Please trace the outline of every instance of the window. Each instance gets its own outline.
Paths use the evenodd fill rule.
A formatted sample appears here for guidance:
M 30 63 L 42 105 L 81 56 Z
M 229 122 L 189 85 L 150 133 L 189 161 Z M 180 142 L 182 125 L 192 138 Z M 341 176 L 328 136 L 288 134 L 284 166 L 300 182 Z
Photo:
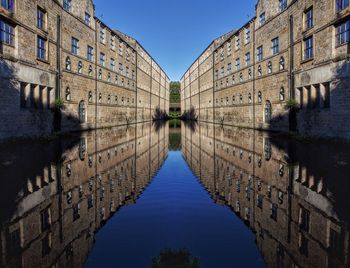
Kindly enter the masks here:
M 252 78 L 252 71 L 250 68 L 248 71 L 248 79 L 251 80 Z
M 306 209 L 302 207 L 300 207 L 299 216 L 299 225 L 301 229 L 307 232 L 309 232 L 310 222 L 310 212 Z
M 227 45 L 227 53 L 228 55 L 231 54 L 232 48 L 231 41 L 229 41 Z
M 14 11 L 14 0 L 1 0 L 1 7 L 10 11 Z
M 105 54 L 101 52 L 100 55 L 100 65 L 105 66 Z
M 70 88 L 66 88 L 65 93 L 65 97 L 66 101 L 71 101 L 71 95 Z
M 285 91 L 283 87 L 281 87 L 280 92 L 280 98 L 279 96 L 280 101 L 284 101 L 285 99 Z
M 119 64 L 119 73 L 122 74 L 123 74 L 123 66 L 120 62 Z
M 305 11 L 304 16 L 305 21 L 304 22 L 304 26 L 306 30 L 307 30 L 313 27 L 313 7 L 309 8 L 309 9 Z
M 37 9 L 37 27 L 40 29 L 44 30 L 46 25 L 46 12 L 42 9 L 39 7 Z
M 259 62 L 263 60 L 263 46 L 261 46 L 257 48 L 257 61 Z
M 66 70 L 70 71 L 71 69 L 71 61 L 69 57 L 67 57 L 65 62 L 66 66 Z
M 115 61 L 112 57 L 110 60 L 110 68 L 113 72 L 115 69 Z
M 235 39 L 236 43 L 236 48 L 237 50 L 240 49 L 240 37 L 238 36 L 236 36 L 236 41 Z
M 261 103 L 262 101 L 262 94 L 260 90 L 258 93 L 258 103 Z
M 100 41 L 101 43 L 105 43 L 105 30 L 101 25 L 100 30 Z
M 313 36 L 310 37 L 304 40 L 304 60 L 312 59 L 313 57 Z
M 215 70 L 215 75 L 217 81 L 219 78 L 219 71 L 217 70 Z
M 251 37 L 250 33 L 250 29 L 248 28 L 246 29 L 245 30 L 245 42 L 247 45 L 250 41 Z
M 89 91 L 88 98 L 89 103 L 92 103 L 93 101 L 93 96 L 91 91 Z
M 285 61 L 284 57 L 281 57 L 279 63 L 280 68 L 278 69 L 283 70 L 285 69 Z
M 45 60 L 46 60 L 46 43 L 47 41 L 43 38 L 39 36 L 37 38 L 37 55 L 38 59 Z
M 267 101 L 266 100 L 264 113 L 265 123 L 270 123 L 272 118 L 272 109 L 271 102 L 269 101 Z
M 81 74 L 82 74 L 83 69 L 83 65 L 81 61 L 79 61 L 78 64 L 78 73 Z
M 250 53 L 248 53 L 250 52 L 246 53 L 245 57 L 246 55 L 246 66 L 250 65 L 250 61 L 251 57 L 250 58 Z
M 101 80 L 102 80 L 102 71 L 100 68 L 98 74 L 98 79 Z
M 111 73 L 108 73 L 107 77 L 107 81 L 110 82 L 111 82 Z
M 258 76 L 260 77 L 262 74 L 262 68 L 260 64 L 258 67 Z
M 350 40 L 350 20 L 348 20 L 344 22 L 337 26 L 336 31 L 336 39 L 337 45 L 342 45 L 349 42 Z
M 93 68 L 90 64 L 89 69 L 89 76 L 92 77 L 93 73 Z
M 268 73 L 271 74 L 272 72 L 272 63 L 270 60 L 268 63 Z
M 102 95 L 103 94 L 99 93 L 99 97 L 98 102 L 101 103 L 102 103 Z
M 221 77 L 224 77 L 225 75 L 225 69 L 223 66 L 221 69 Z
M 275 220 L 276 221 L 277 221 L 277 217 L 278 205 L 276 204 L 271 204 L 271 216 L 270 214 L 271 219 Z
M 228 62 L 227 69 L 228 74 L 230 74 L 232 70 L 232 65 L 233 64 L 229 63 Z
M 122 56 L 123 54 L 123 45 L 120 41 L 119 46 L 119 50 L 118 48 L 119 54 L 120 55 Z
M 92 47 L 88 46 L 87 49 L 87 59 L 92 62 L 93 61 L 94 49 Z
M 72 54 L 78 55 L 79 49 L 79 40 L 73 37 L 72 36 L 71 45 L 71 50 Z
M 13 45 L 14 43 L 14 29 L 11 25 L 4 21 L 0 19 L 0 42 L 2 42 L 9 45 Z
M 91 22 L 91 15 L 89 13 L 85 12 L 85 19 L 84 20 L 86 25 L 90 26 Z
M 240 60 L 238 57 L 236 60 L 236 71 L 240 70 Z
M 70 12 L 71 10 L 72 5 L 71 0 L 64 0 L 63 3 L 63 7 L 66 11 Z
M 114 51 L 115 45 L 114 36 L 111 36 L 110 39 L 110 46 Z
M 85 123 L 86 121 L 86 110 L 84 101 L 81 101 L 79 104 L 79 119 L 80 123 Z
M 41 228 L 42 232 L 43 232 L 49 229 L 51 225 L 51 212 L 50 208 L 47 208 L 40 212 L 41 220 Z
M 277 37 L 273 39 L 272 38 L 271 44 L 272 42 L 272 48 L 271 46 L 272 51 L 272 55 L 275 55 L 279 53 L 279 38 Z
M 349 3 L 350 1 L 348 0 L 336 0 L 336 11 L 338 12 L 345 9 L 345 8 L 349 7 Z
M 259 19 L 260 26 L 263 26 L 261 25 L 265 24 L 266 20 L 266 16 L 264 11 L 263 13 L 260 14 Z
M 125 76 L 128 77 L 129 75 L 129 67 L 126 67 L 125 72 Z
M 279 7 L 281 12 L 285 10 L 287 7 L 287 0 L 279 0 Z
M 252 96 L 250 92 L 248 95 L 248 103 L 251 104 L 252 102 Z
M 243 82 L 243 73 L 241 73 L 240 72 L 239 77 L 240 82 Z

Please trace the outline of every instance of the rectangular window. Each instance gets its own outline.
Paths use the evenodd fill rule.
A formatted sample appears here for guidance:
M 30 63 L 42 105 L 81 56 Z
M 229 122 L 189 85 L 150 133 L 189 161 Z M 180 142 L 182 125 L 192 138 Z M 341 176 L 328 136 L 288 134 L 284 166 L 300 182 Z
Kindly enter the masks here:
M 313 36 L 310 37 L 304 40 L 304 60 L 312 59 L 314 55 L 313 54 Z
M 38 28 L 43 30 L 45 29 L 46 21 L 46 12 L 42 9 L 39 7 L 37 9 L 37 26 Z
M 286 10 L 288 5 L 287 1 L 288 0 L 279 0 L 279 7 L 281 12 L 285 10 L 285 8 Z
M 251 36 L 250 33 L 250 29 L 248 28 L 246 29 L 245 30 L 245 42 L 247 45 L 250 41 Z
M 79 49 L 79 40 L 73 37 L 72 36 L 71 45 L 71 50 L 72 54 L 78 55 Z
M 63 7 L 66 11 L 70 12 L 71 10 L 72 5 L 71 0 L 64 0 L 63 3 Z
M 261 25 L 265 24 L 266 20 L 266 16 L 264 11 L 263 13 L 260 14 L 259 19 L 260 26 L 263 26 Z
M 119 73 L 122 74 L 123 74 L 123 66 L 120 62 L 119 64 Z
M 305 22 L 304 21 L 305 25 L 305 28 L 306 30 L 312 28 L 313 26 L 313 7 L 309 8 L 304 14 Z
M 38 59 L 45 60 L 46 60 L 46 40 L 43 38 L 39 36 L 37 38 L 37 55 Z
M 87 59 L 92 62 L 93 61 L 93 57 L 94 51 L 92 47 L 88 46 L 87 49 Z
M 0 19 L 0 42 L 2 42 L 9 45 L 13 45 L 14 43 L 14 29 L 11 25 L 4 21 Z
M 105 54 L 101 52 L 100 55 L 100 65 L 105 66 Z
M 348 0 L 336 0 L 336 8 L 337 12 L 338 12 L 345 9 L 345 8 L 349 7 L 349 3 L 350 1 Z
M 100 41 L 101 43 L 105 43 L 105 30 L 101 25 L 100 30 Z
M 14 11 L 14 0 L 1 0 L 1 7 L 8 10 L 9 11 Z
M 245 57 L 246 55 L 246 66 L 250 65 L 250 61 L 251 57 L 250 59 L 250 53 L 248 53 L 250 52 L 246 53 Z
M 349 42 L 350 40 L 350 20 L 348 20 L 344 22 L 337 26 L 336 31 L 336 39 L 337 45 L 342 45 Z
M 41 231 L 43 232 L 49 229 L 51 225 L 51 213 L 50 208 L 48 208 L 41 211 Z
M 271 44 L 272 42 L 272 48 L 271 46 L 272 51 L 272 55 L 275 55 L 279 53 L 279 38 L 277 37 L 273 39 L 272 38 Z
M 110 68 L 113 72 L 115 69 L 115 61 L 112 57 L 110 60 Z
M 91 15 L 89 13 L 85 12 L 85 20 L 84 20 L 86 25 L 90 26 L 91 22 Z
M 236 59 L 236 71 L 240 70 L 240 59 L 238 59 L 240 58 Z
M 261 46 L 257 48 L 257 61 L 259 62 L 263 60 L 263 46 Z

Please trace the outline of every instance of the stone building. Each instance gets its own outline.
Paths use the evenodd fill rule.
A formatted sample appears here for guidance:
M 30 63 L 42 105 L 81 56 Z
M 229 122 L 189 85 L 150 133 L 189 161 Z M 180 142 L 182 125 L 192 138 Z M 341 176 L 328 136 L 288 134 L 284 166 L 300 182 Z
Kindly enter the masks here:
M 55 131 L 67 131 L 100 128 L 146 121 L 157 118 L 158 110 L 167 113 L 169 104 L 169 78 L 156 62 L 136 40 L 116 30 L 111 29 L 95 16 L 95 9 L 92 0 L 85 1 L 71 0 L 3 0 L 0 7 L 1 38 L 0 43 L 0 89 L 2 93 L 0 114 L 1 118 L 0 138 L 49 134 Z
M 189 128 L 182 129 L 183 155 L 186 161 L 215 202 L 230 207 L 235 214 L 256 234 L 256 243 L 268 267 L 348 267 L 350 254 L 349 211 L 350 205 L 345 188 L 349 185 L 346 175 L 350 165 L 343 166 L 338 172 L 338 167 L 332 163 L 324 152 L 341 152 L 348 155 L 347 148 L 333 148 L 333 145 L 307 145 L 303 143 L 291 144 L 289 140 L 284 141 L 253 130 L 226 126 L 222 128 L 212 123 L 202 123 L 195 132 Z
M 182 91 L 182 111 L 194 108 L 200 120 L 230 125 L 260 129 L 284 131 L 295 131 L 303 135 L 328 136 L 350 138 L 350 126 L 347 119 L 350 114 L 350 107 L 346 102 L 350 94 L 349 47 L 349 19 L 350 9 L 348 1 L 336 0 L 258 0 L 256 7 L 256 16 L 242 27 L 229 33 L 214 41 L 210 45 L 195 61 L 181 79 Z
M 10 156 L 17 160 L 8 165 L 2 165 L 1 182 L 6 178 L 11 177 L 13 184 L 7 187 L 2 184 L 0 202 L 3 209 L 0 218 L 0 267 L 83 267 L 93 246 L 95 233 L 122 207 L 134 204 L 139 196 L 148 185 L 167 157 L 168 151 L 168 128 L 164 127 L 155 132 L 152 128 L 152 124 L 148 123 L 105 129 L 84 133 L 84 135 L 50 142 L 26 144 L 17 144 L 0 154 L 1 163 Z M 41 153 L 41 157 L 36 159 L 30 156 Z M 19 163 L 23 166 L 21 170 L 17 168 Z M 61 147 L 61 152 L 56 149 Z

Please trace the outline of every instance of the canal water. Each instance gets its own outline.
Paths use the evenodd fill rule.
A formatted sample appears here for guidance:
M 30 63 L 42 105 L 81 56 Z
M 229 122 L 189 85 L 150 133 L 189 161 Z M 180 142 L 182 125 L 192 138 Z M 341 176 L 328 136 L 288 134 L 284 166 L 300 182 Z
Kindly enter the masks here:
M 257 267 L 350 267 L 350 237 L 349 233 L 350 203 L 350 145 L 342 142 L 302 141 L 257 131 L 202 123 L 182 124 L 176 121 L 165 124 L 140 124 L 76 134 L 51 140 L 25 141 L 0 144 L 0 267 L 119 267 L 123 268 L 160 267 L 200 267 L 204 268 Z

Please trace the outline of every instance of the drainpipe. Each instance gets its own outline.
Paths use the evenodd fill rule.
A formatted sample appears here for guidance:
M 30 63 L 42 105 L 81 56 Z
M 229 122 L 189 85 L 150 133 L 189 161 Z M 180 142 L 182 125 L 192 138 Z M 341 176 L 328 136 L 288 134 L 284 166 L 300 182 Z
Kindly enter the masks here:
M 253 229 L 257 229 L 255 227 L 255 206 L 256 202 L 255 195 L 256 191 L 255 187 L 256 183 L 256 160 L 255 162 L 256 153 L 255 155 L 256 149 L 256 103 L 255 99 L 256 95 L 256 85 L 255 76 L 256 56 L 256 52 L 255 31 L 255 23 L 256 23 L 255 19 L 253 23 L 252 36 L 253 41 L 252 46 L 253 50 L 252 54 L 253 60 L 252 74 L 253 82 L 253 95 L 252 99 L 253 105 L 253 160 L 252 158 L 253 164 L 253 173 L 252 177 L 253 185 L 253 206 L 252 217 L 253 225 Z
M 54 100 L 57 100 L 61 99 L 61 75 L 62 77 L 61 70 L 61 18 L 58 14 L 57 19 L 57 31 L 56 36 L 57 34 L 56 47 L 56 86 L 55 93 L 56 99 Z M 53 125 L 54 127 L 54 131 L 60 131 L 61 129 L 61 111 L 55 108 L 54 115 L 54 121 Z
M 290 49 L 290 57 L 289 76 L 289 98 L 292 99 L 295 97 L 294 86 L 294 71 L 293 73 L 294 67 L 294 36 L 293 38 L 294 32 L 294 22 L 292 14 L 290 17 L 289 24 L 289 29 L 290 35 L 289 39 L 290 45 L 289 43 Z
M 215 49 L 212 54 L 212 74 L 213 82 L 212 86 L 213 98 L 212 102 L 213 108 L 213 122 L 215 125 L 215 102 L 216 104 L 215 99 L 215 90 L 214 92 L 215 87 L 215 83 L 214 78 L 215 78 L 214 57 Z M 213 45 L 214 47 L 216 46 L 214 45 Z
M 97 33 L 99 29 L 98 28 L 98 24 L 96 18 L 95 20 L 95 54 L 94 52 L 95 60 L 95 97 L 95 129 L 97 129 L 97 122 L 98 118 L 97 114 L 98 110 L 98 76 L 97 62 L 98 48 L 98 42 Z
M 135 92 L 136 90 L 135 97 L 135 123 L 138 123 L 138 116 L 137 118 L 138 112 L 138 82 L 137 84 L 138 78 L 138 54 L 136 50 L 136 48 L 134 52 L 135 54 L 135 80 L 136 78 L 135 85 Z

